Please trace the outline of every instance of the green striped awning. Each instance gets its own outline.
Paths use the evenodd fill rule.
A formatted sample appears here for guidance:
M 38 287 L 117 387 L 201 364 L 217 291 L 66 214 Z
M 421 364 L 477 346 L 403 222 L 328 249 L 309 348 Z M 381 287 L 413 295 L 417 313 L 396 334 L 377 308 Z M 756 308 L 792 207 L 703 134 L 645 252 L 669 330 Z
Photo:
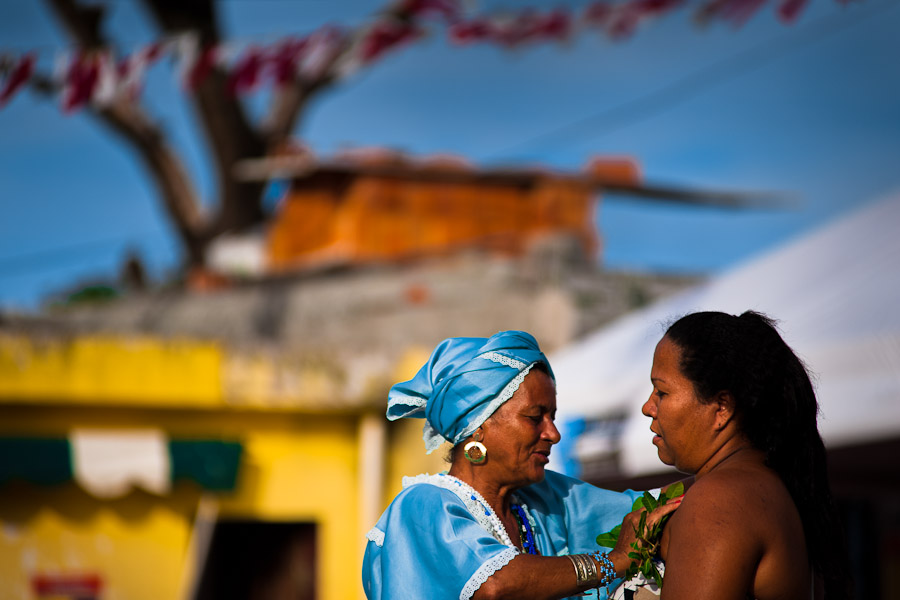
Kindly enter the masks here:
M 160 432 L 151 430 L 79 431 L 68 437 L 0 437 L 0 486 L 12 480 L 22 480 L 41 485 L 54 485 L 73 480 L 96 496 L 111 497 L 122 495 L 136 485 L 156 493 L 166 493 L 175 481 L 190 480 L 209 491 L 224 492 L 235 489 L 243 447 L 238 441 L 198 439 L 169 439 Z

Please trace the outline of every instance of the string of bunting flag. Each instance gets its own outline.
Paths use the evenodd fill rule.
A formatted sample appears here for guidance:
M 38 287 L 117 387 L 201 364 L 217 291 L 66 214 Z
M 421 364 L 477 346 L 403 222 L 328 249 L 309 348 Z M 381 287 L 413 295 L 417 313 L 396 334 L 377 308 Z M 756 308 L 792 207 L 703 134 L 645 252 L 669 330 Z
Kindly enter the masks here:
M 61 110 L 69 114 L 88 105 L 100 108 L 123 98 L 134 100 L 140 95 L 148 68 L 166 58 L 173 60 L 183 88 L 194 91 L 215 68 L 227 72 L 227 93 L 238 95 L 254 91 L 267 84 L 281 86 L 297 81 L 314 82 L 326 77 L 342 79 L 381 58 L 388 52 L 425 36 L 428 20 L 445 24 L 448 38 L 453 44 L 493 43 L 509 49 L 540 42 L 565 42 L 587 28 L 617 39 L 630 35 L 645 21 L 684 5 L 685 0 L 629 0 L 615 4 L 603 1 L 592 2 L 579 9 L 559 7 L 544 11 L 528 8 L 515 12 L 470 16 L 462 9 L 463 0 L 401 0 L 403 18 L 382 14 L 357 30 L 328 24 L 304 36 L 290 36 L 270 44 L 228 42 L 203 47 L 196 32 L 184 32 L 147 45 L 118 59 L 110 49 L 88 51 L 81 49 L 59 51 L 47 87 L 59 93 Z M 0 108 L 7 103 L 36 76 L 38 53 L 0 53 Z M 767 0 L 706 0 L 695 15 L 702 22 L 716 18 L 741 25 Z M 783 21 L 793 22 L 809 0 L 777 0 L 776 10 Z

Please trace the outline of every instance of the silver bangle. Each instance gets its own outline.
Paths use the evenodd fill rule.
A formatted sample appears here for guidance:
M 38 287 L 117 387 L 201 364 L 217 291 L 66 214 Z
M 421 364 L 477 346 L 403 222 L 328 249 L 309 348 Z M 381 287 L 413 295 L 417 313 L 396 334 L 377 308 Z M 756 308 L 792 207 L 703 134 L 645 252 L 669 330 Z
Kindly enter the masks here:
M 598 584 L 598 577 L 596 564 L 592 558 L 585 554 L 578 554 L 574 555 L 567 555 L 575 568 L 576 578 L 576 585 L 579 587 L 596 587 Z

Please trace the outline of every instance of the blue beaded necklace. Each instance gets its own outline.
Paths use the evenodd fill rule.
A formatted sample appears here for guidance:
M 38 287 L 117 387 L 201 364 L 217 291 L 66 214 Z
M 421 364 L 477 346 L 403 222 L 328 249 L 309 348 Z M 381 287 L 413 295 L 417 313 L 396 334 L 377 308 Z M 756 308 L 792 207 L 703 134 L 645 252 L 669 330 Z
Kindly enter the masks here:
M 523 549 L 525 553 L 535 555 L 539 554 L 535 541 L 531 525 L 523 508 L 517 504 L 511 504 L 511 508 L 518 524 Z

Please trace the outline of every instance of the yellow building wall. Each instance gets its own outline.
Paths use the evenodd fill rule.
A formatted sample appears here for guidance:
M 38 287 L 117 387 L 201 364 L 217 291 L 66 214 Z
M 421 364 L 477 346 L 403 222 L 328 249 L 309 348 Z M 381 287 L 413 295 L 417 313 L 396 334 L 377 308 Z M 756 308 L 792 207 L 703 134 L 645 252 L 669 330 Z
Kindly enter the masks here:
M 316 523 L 318 540 L 317 557 L 319 599 L 356 598 L 361 587 L 359 577 L 347 576 L 347 562 L 354 554 L 354 547 L 362 544 L 364 531 L 357 521 L 356 444 L 355 418 L 313 418 L 291 421 L 283 428 L 259 428 L 244 436 L 245 454 L 242 463 L 241 483 L 233 496 L 222 498 L 221 516 L 246 517 L 268 521 L 303 521 Z
M 96 336 L 77 337 L 63 341 L 35 340 L 23 335 L 0 335 L 0 399 L 40 403 L 60 399 L 70 403 L 109 404 L 117 405 L 140 404 L 179 407 L 187 405 L 209 407 L 219 405 L 223 396 L 221 371 L 223 352 L 217 345 L 206 342 L 179 340 L 162 342 L 151 338 Z
M 172 439 L 187 438 L 239 440 L 244 447 L 236 490 L 211 496 L 219 519 L 250 519 L 273 522 L 312 522 L 317 526 L 317 591 L 319 600 L 363 598 L 360 572 L 366 532 L 373 524 L 360 518 L 359 427 L 364 413 L 381 408 L 354 408 L 346 399 L 338 413 L 317 399 L 336 392 L 335 374 L 302 367 L 295 378 L 302 389 L 291 391 L 270 386 L 282 365 L 257 358 L 235 357 L 216 344 L 186 340 L 126 339 L 104 336 L 39 341 L 0 333 L 0 436 L 66 437 L 75 429 L 158 429 Z M 98 500 L 73 483 L 49 488 L 15 481 L 0 489 L 0 598 L 31 598 L 31 578 L 37 574 L 98 574 L 104 582 L 103 600 L 182 598 L 192 575 L 191 539 L 202 492 L 194 483 L 178 483 L 166 497 L 136 489 L 121 499 Z M 445 470 L 444 447 L 427 457 L 422 440 L 422 419 L 383 424 L 385 441 L 379 512 L 400 491 L 402 476 Z M 411 377 L 428 356 L 427 349 L 411 349 L 388 376 L 395 381 Z
M 50 410 L 27 406 L 1 408 L 0 435 L 63 435 L 71 428 L 159 428 L 172 437 L 239 439 L 244 447 L 237 487 L 232 493 L 216 495 L 219 519 L 238 518 L 274 522 L 310 522 L 317 526 L 317 592 L 320 599 L 359 598 L 361 587 L 358 567 L 348 576 L 348 560 L 355 563 L 369 525 L 358 523 L 356 415 L 335 416 L 288 413 L 222 412 L 185 414 L 175 411 L 56 407 Z M 97 500 L 73 484 L 48 488 L 18 482 L 4 488 L 0 502 L 0 576 L 0 600 L 9 589 L 25 590 L 36 573 L 99 573 L 108 585 L 102 599 L 181 598 L 189 558 L 187 551 L 201 491 L 191 483 L 178 483 L 170 495 L 159 497 L 136 489 L 123 499 Z
M 311 522 L 317 526 L 317 597 L 321 600 L 363 598 L 360 570 L 366 532 L 374 523 L 360 519 L 359 429 L 361 416 L 372 408 L 353 409 L 348 401 L 336 412 L 297 391 L 297 402 L 285 404 L 283 396 L 267 404 L 266 378 L 248 377 L 246 361 L 236 360 L 217 345 L 190 341 L 120 340 L 111 337 L 37 341 L 0 333 L 0 436 L 66 437 L 75 429 L 159 429 L 171 439 L 183 438 L 240 440 L 244 449 L 235 491 L 212 495 L 220 519 L 251 519 L 273 522 Z M 192 573 L 189 551 L 202 490 L 190 482 L 179 483 L 164 497 L 136 489 L 120 499 L 97 500 L 73 483 L 47 487 L 13 481 L 0 489 L 0 598 L 33 598 L 30 579 L 37 574 L 98 574 L 104 582 L 102 600 L 182 598 Z M 421 437 L 422 420 L 386 423 L 382 510 L 399 489 L 401 476 L 444 469 L 440 451 L 426 457 Z M 425 358 L 415 351 L 390 377 L 410 377 Z M 244 381 L 240 397 L 221 382 Z M 238 375 L 226 372 L 229 365 L 241 365 Z
M 423 473 L 435 474 L 450 468 L 444 460 L 450 445 L 445 443 L 427 456 L 423 438 L 424 419 L 409 418 L 389 423 L 385 417 L 385 428 L 387 440 L 384 464 L 384 481 L 381 508 L 386 508 L 395 495 L 402 490 L 402 477 L 413 476 Z M 392 375 L 392 381 L 404 381 L 412 378 L 429 358 L 432 349 L 423 347 L 410 347 L 398 362 Z
M 181 597 L 181 577 L 193 509 L 196 503 L 197 491 L 182 487 L 163 499 L 139 491 L 113 501 L 98 501 L 73 484 L 45 488 L 18 482 L 5 487 L 0 499 L 0 599 L 22 599 L 35 598 L 32 588 L 32 578 L 37 575 L 98 575 L 102 581 L 101 596 L 103 600 L 155 600 Z
M 407 476 L 414 476 L 421 473 L 435 474 L 449 469 L 450 465 L 444 459 L 451 446 L 447 442 L 427 456 L 422 434 L 422 428 L 424 421 L 420 419 L 404 419 L 387 425 L 389 432 L 388 454 L 386 462 L 386 468 L 385 487 L 383 495 L 383 507 L 387 506 L 396 494 L 402 490 L 402 477 Z

